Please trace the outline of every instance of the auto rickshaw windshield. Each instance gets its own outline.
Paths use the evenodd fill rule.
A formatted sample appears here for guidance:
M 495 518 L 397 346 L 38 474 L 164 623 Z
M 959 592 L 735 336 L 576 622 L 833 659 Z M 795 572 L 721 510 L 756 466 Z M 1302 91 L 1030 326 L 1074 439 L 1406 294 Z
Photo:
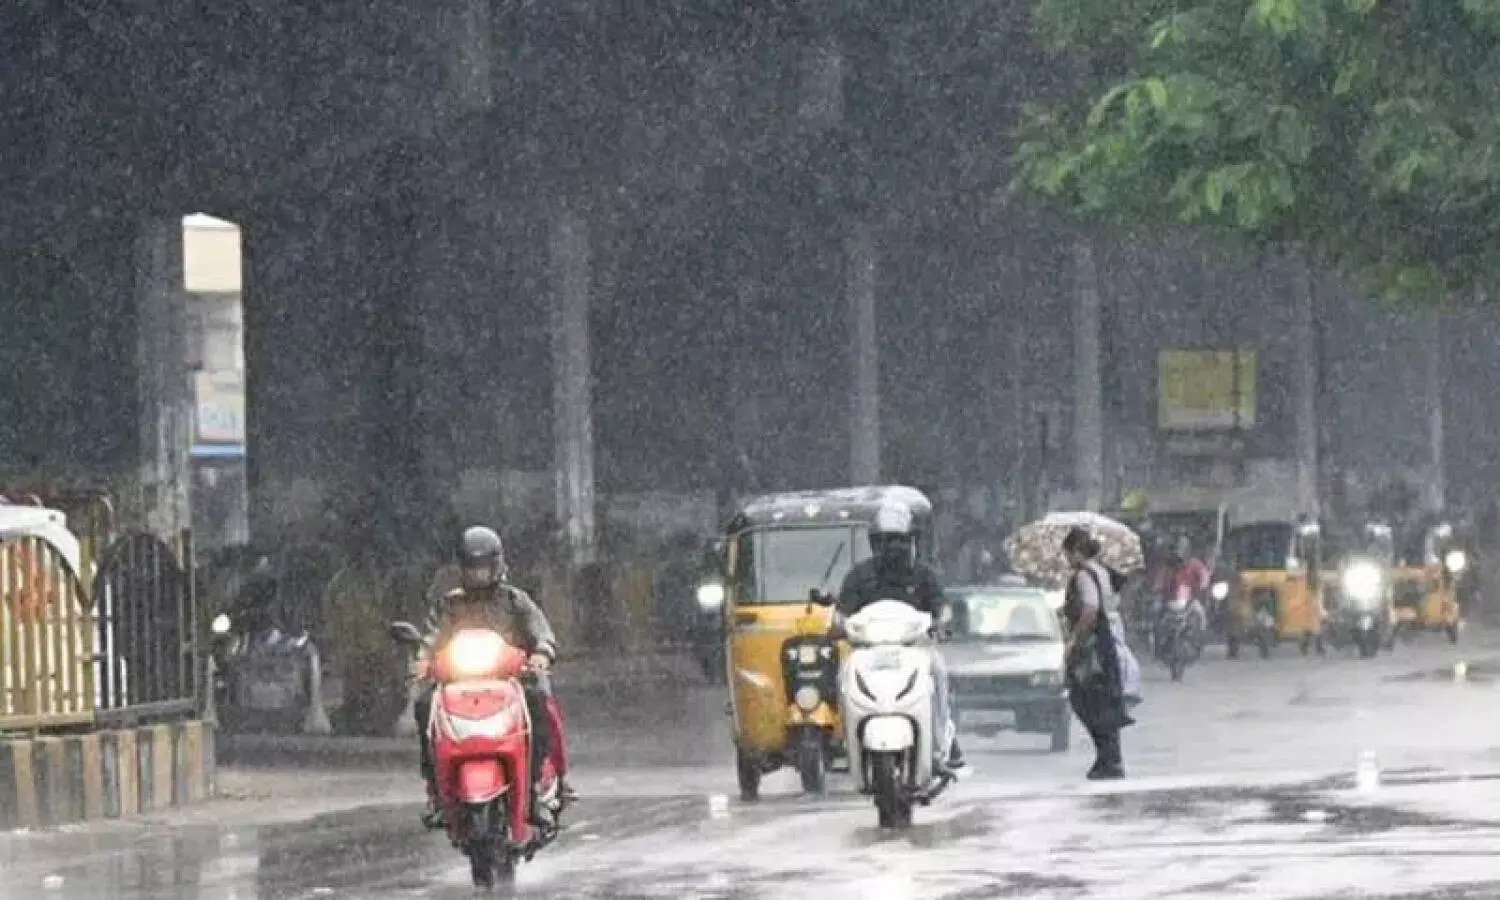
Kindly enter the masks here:
M 1293 530 L 1291 526 L 1283 523 L 1267 523 L 1241 526 L 1232 530 L 1226 538 L 1223 553 L 1224 560 L 1231 568 L 1242 571 L 1249 570 L 1281 570 L 1286 568 L 1292 547 Z
M 736 585 L 735 602 L 742 605 L 805 604 L 810 588 L 824 593 L 837 592 L 850 568 L 870 555 L 865 525 L 840 523 L 835 525 L 756 529 L 740 534 L 736 539 L 734 580 Z

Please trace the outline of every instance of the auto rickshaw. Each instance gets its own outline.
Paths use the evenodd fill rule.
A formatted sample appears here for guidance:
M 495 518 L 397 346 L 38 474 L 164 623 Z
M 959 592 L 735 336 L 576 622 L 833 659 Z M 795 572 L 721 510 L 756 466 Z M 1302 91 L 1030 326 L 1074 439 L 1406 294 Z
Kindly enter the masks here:
M 1443 630 L 1452 644 L 1457 642 L 1462 622 L 1462 611 L 1458 590 L 1468 566 L 1468 554 L 1454 538 L 1452 527 L 1446 522 L 1433 526 L 1404 529 L 1397 541 L 1394 575 L 1396 627 L 1397 633 L 1427 630 Z
M 1228 657 L 1236 659 L 1244 642 L 1256 644 L 1262 658 L 1268 658 L 1273 647 L 1282 641 L 1296 640 L 1305 656 L 1319 639 L 1323 620 L 1321 543 L 1317 522 L 1305 521 L 1265 521 L 1236 525 L 1225 536 L 1219 570 L 1213 589 L 1216 599 L 1221 594 L 1229 609 L 1229 624 L 1226 640 Z
M 823 793 L 828 772 L 837 761 L 847 766 L 839 714 L 838 671 L 848 646 L 830 639 L 831 611 L 826 603 L 855 563 L 869 556 L 868 527 L 883 504 L 902 503 L 912 511 L 919 556 L 930 562 L 933 552 L 931 504 L 921 492 L 906 487 L 868 487 L 848 489 L 770 494 L 748 501 L 726 528 L 726 573 L 724 592 L 728 678 L 740 793 L 745 802 L 758 799 L 762 776 L 788 764 L 797 768 L 805 792 Z

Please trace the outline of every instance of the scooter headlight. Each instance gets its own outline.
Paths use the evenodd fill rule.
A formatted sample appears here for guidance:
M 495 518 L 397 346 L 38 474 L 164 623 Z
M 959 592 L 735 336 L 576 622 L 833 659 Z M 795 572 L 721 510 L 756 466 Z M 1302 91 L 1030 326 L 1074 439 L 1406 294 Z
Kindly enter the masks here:
M 212 620 L 211 627 L 211 632 L 215 635 L 225 635 L 230 632 L 232 625 L 230 617 L 225 614 L 219 614 Z
M 1222 601 L 1228 597 L 1229 593 L 1229 584 L 1224 581 L 1217 581 L 1211 587 L 1211 595 L 1215 600 Z
M 1379 567 L 1369 562 L 1356 562 L 1351 564 L 1343 571 L 1342 584 L 1343 593 L 1352 600 L 1360 602 L 1372 602 L 1378 599 L 1382 586 L 1382 574 Z
M 504 639 L 496 632 L 486 630 L 475 629 L 462 631 L 454 637 L 446 651 L 453 674 L 459 678 L 476 679 L 491 675 L 497 670 L 506 646 Z
M 1455 549 L 1448 552 L 1444 558 L 1444 563 L 1446 568 L 1450 574 L 1458 574 L 1466 569 L 1467 565 L 1467 555 L 1464 550 Z
M 794 695 L 794 701 L 801 711 L 810 713 L 817 709 L 822 701 L 822 695 L 816 686 L 806 685 L 799 688 Z

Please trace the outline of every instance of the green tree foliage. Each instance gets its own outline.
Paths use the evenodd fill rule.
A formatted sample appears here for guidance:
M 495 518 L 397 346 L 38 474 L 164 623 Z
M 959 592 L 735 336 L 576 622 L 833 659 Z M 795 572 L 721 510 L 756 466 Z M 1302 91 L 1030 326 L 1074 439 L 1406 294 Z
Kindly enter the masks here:
M 1034 21 L 1045 42 L 1078 69 L 1070 95 L 1026 109 L 1019 150 L 1018 183 L 1095 220 L 1216 226 L 1266 241 L 1291 244 L 1362 273 L 1385 295 L 1439 297 L 1482 286 L 1494 270 L 1490 257 L 1500 231 L 1500 0 L 1033 0 Z

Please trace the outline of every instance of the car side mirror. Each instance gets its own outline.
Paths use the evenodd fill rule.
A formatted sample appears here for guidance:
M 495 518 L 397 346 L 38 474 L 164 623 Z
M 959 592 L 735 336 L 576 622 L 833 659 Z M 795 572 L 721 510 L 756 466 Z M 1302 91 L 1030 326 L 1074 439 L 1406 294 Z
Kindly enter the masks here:
M 403 621 L 393 621 L 388 628 L 388 633 L 392 640 L 400 644 L 413 645 L 421 645 L 423 641 L 422 635 L 413 624 Z

